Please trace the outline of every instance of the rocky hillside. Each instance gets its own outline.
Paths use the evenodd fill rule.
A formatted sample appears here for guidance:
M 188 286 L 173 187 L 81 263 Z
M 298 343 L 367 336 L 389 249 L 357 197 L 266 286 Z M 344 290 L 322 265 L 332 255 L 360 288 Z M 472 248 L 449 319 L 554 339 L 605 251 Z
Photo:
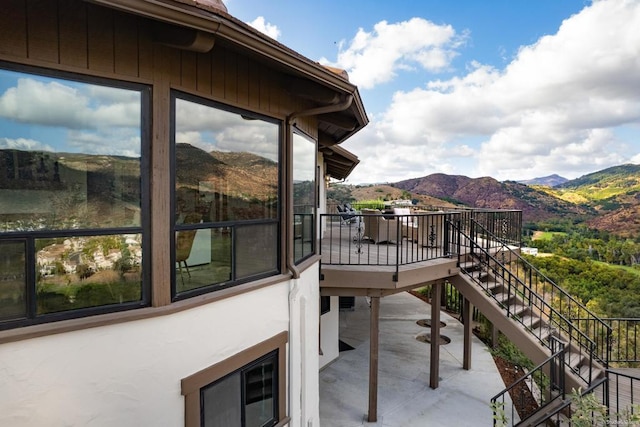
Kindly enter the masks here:
M 607 231 L 624 236 L 640 236 L 640 165 L 626 164 L 605 169 L 565 183 L 553 189 L 552 194 L 567 201 L 573 201 L 589 207 L 598 213 L 587 221 L 591 227 Z
M 176 160 L 182 166 L 177 170 L 179 187 L 193 191 L 200 191 L 203 185 L 213 192 L 224 193 L 231 188 L 234 196 L 256 198 L 262 200 L 274 196 L 277 191 L 276 183 L 278 174 L 277 164 L 267 159 L 250 153 L 238 152 L 228 153 L 216 151 L 208 153 L 187 143 L 178 143 L 176 147 Z
M 501 182 L 489 177 L 478 178 L 474 179 L 463 176 L 453 176 L 442 174 L 434 174 L 424 177 L 397 182 L 392 186 L 414 193 L 431 196 L 472 207 L 498 209 L 514 209 L 523 211 L 523 218 L 525 222 L 533 222 L 558 216 L 575 215 L 589 215 L 590 211 L 588 208 L 565 201 L 532 187 L 512 181 Z
M 517 181 L 520 183 L 528 185 L 535 185 L 552 187 L 556 187 L 567 182 L 569 180 L 556 174 L 554 174 L 549 176 L 536 178 L 529 180 Z

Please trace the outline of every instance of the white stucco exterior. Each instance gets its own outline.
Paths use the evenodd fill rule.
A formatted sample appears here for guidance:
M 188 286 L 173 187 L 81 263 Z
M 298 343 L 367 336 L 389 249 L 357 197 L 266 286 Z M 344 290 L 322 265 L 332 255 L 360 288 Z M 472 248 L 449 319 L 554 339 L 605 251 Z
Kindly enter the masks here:
M 320 368 L 322 368 L 334 360 L 338 358 L 339 354 L 339 297 L 333 295 L 330 299 L 331 303 L 330 302 L 331 311 L 322 315 L 320 327 L 321 333 L 321 342 L 320 342 L 322 353 L 319 360 Z
M 181 379 L 212 365 L 283 331 L 290 331 L 288 381 L 290 385 L 289 414 L 292 418 L 291 426 L 319 425 L 318 402 L 318 270 L 315 266 L 303 273 L 300 278 L 171 315 L 8 343 L 0 346 L 0 411 L 3 426 L 179 426 L 184 424 L 184 399 L 181 393 Z

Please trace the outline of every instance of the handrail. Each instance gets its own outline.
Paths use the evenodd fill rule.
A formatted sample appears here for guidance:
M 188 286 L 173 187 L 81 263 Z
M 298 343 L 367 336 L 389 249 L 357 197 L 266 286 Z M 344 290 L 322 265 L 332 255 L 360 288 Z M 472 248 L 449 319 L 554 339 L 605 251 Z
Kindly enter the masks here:
M 504 412 L 505 401 L 507 392 L 511 397 L 511 420 L 515 419 L 516 405 L 514 404 L 514 394 L 520 392 L 520 393 L 515 399 L 524 400 L 523 391 L 519 386 L 535 382 L 540 390 L 539 397 L 536 401 L 538 408 L 530 413 L 517 413 L 521 421 L 522 421 L 532 416 L 554 401 L 559 398 L 564 400 L 566 392 L 565 387 L 565 366 L 564 362 L 565 344 L 555 337 L 552 337 L 552 346 L 554 349 L 551 356 L 535 367 L 530 370 L 514 382 L 491 398 L 491 404 L 494 414 L 494 425 L 496 425 L 499 406 Z M 544 382 L 544 375 L 548 375 L 549 379 L 548 383 Z M 546 396 L 552 396 L 549 400 L 545 402 Z M 552 395 L 554 391 L 559 392 L 555 395 Z
M 573 403 L 571 399 L 566 399 L 564 403 L 552 411 L 545 417 L 532 427 L 544 427 L 549 425 L 549 420 L 555 423 L 552 425 L 561 425 L 562 418 L 560 418 Z M 594 381 L 588 388 L 581 392 L 581 396 L 585 396 L 589 394 L 594 392 L 598 387 L 603 386 L 604 388 L 603 394 L 607 393 L 608 382 L 608 378 L 605 376 Z
M 609 346 L 608 357 L 609 365 L 615 364 L 618 366 L 631 365 L 631 367 L 636 366 L 640 361 L 640 318 L 603 318 L 601 320 L 611 327 L 611 335 L 607 342 Z M 573 321 L 578 323 L 581 329 L 587 331 L 596 329 L 590 325 L 594 320 L 587 318 L 574 318 Z
M 503 242 L 480 224 L 472 220 L 475 226 L 480 227 L 480 231 L 490 236 L 484 241 L 497 241 L 502 258 L 509 261 L 510 267 L 506 267 L 521 281 L 524 280 L 523 284 L 528 283 L 529 290 L 551 305 L 557 300 L 559 305 L 554 311 L 562 314 L 564 318 L 574 325 L 575 329 L 589 337 L 591 341 L 595 343 L 596 359 L 606 367 L 608 367 L 611 327 L 583 304 L 541 272 L 507 244 Z M 587 331 L 575 326 L 575 319 L 584 317 L 590 319 L 593 325 L 592 331 Z M 546 288 L 551 288 L 549 293 Z M 519 266 L 523 267 L 521 272 Z
M 464 227 L 468 229 L 471 218 L 485 225 L 486 228 L 494 231 L 494 234 L 501 236 L 506 241 L 517 246 L 521 246 L 522 222 L 522 211 L 513 209 L 501 209 L 481 208 L 461 206 L 417 205 L 409 205 L 410 209 L 432 212 L 455 212 L 459 214 L 463 220 Z M 353 202 L 354 207 L 378 209 L 385 210 L 384 202 L 380 201 L 379 203 L 365 203 Z M 331 203 L 326 204 L 326 212 L 335 212 L 338 206 L 343 206 L 343 204 Z M 409 206 L 405 205 L 392 205 L 385 208 L 390 211 L 391 208 L 398 207 L 405 208 Z M 387 215 L 391 212 L 383 211 L 383 214 Z
M 396 277 L 400 266 L 441 258 L 451 258 L 450 247 L 456 247 L 458 236 L 449 232 L 448 222 L 460 215 L 456 212 L 432 212 L 406 215 L 358 213 L 320 214 L 323 230 L 322 243 L 319 249 L 323 265 L 363 265 L 394 266 Z
M 507 296 L 518 295 L 521 299 L 521 305 L 512 307 L 497 298 L 488 287 L 488 283 L 483 281 L 481 277 L 476 277 L 472 271 L 468 271 L 464 265 L 460 265 L 460 269 L 479 286 L 502 307 L 507 310 L 507 316 L 519 322 L 547 348 L 551 348 L 550 343 L 544 338 L 551 336 L 551 332 L 556 329 L 570 342 L 577 342 L 579 356 L 587 355 L 589 363 L 586 379 L 581 372 L 574 372 L 588 384 L 592 382 L 592 373 L 593 369 L 592 362 L 594 355 L 596 343 L 582 331 L 576 328 L 570 320 L 564 314 L 557 310 L 525 282 L 486 249 L 477 243 L 477 239 L 472 238 L 458 228 L 458 231 L 470 246 L 471 251 L 483 264 L 487 271 L 491 271 L 496 279 L 501 279 L 503 287 L 507 289 Z M 536 327 L 533 316 L 520 316 L 526 309 L 530 309 L 554 329 L 540 328 Z M 508 246 L 494 243 L 490 245 L 501 250 Z M 571 362 L 567 357 L 566 364 Z
M 609 425 L 630 425 L 627 417 L 637 411 L 637 398 L 634 394 L 634 389 L 640 385 L 640 377 L 622 372 L 607 369 L 605 376 L 593 382 L 590 386 L 580 393 L 581 397 L 595 392 L 599 387 L 603 387 L 602 392 L 595 395 L 599 402 L 607 408 L 607 416 L 605 422 Z M 554 410 L 544 419 L 538 422 L 537 426 L 547 426 L 549 421 L 560 421 L 560 414 L 566 412 L 565 410 L 574 403 L 571 399 L 567 399 L 564 404 Z M 615 401 L 611 402 L 609 397 L 614 397 Z

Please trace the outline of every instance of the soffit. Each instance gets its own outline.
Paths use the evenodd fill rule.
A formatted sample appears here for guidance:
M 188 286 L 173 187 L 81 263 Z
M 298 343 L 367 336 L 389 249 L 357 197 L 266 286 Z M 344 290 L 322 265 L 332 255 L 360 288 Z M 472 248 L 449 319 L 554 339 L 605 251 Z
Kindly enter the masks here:
M 326 174 L 338 180 L 345 180 L 359 162 L 358 157 L 354 154 L 343 148 L 337 145 L 333 145 L 333 146 L 320 148 L 321 149 L 326 167 Z

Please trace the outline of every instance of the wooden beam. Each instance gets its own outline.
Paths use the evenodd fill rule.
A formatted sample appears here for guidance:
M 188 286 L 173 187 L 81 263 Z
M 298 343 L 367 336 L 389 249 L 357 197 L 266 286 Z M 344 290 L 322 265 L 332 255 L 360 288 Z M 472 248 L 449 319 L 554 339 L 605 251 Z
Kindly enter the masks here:
M 440 322 L 440 303 L 442 291 L 442 283 L 434 283 L 431 288 L 431 333 L 430 356 L 430 387 L 437 390 L 439 382 L 439 372 Z
M 464 334 L 463 355 L 463 369 L 467 370 L 471 370 L 471 351 L 472 329 L 472 312 L 473 306 L 467 298 L 463 298 L 463 311 L 462 315 L 463 319 Z
M 371 298 L 370 321 L 370 355 L 369 378 L 369 399 L 368 422 L 377 422 L 377 406 L 378 384 L 378 372 L 379 350 L 379 325 L 380 297 L 376 296 Z
M 495 324 L 491 323 L 491 344 L 492 348 L 496 348 L 498 346 L 499 334 L 499 329 Z

